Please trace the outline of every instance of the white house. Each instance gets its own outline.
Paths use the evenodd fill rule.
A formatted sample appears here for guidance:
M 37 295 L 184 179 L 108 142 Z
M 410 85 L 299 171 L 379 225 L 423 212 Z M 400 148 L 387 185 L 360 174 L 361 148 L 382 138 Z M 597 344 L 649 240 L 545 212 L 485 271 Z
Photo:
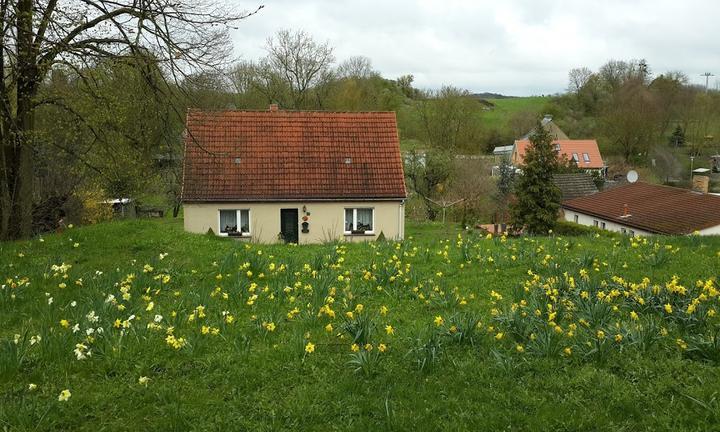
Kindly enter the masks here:
M 565 220 L 576 223 L 624 233 L 631 235 L 686 235 L 696 233 L 703 235 L 720 235 L 720 197 L 712 195 L 679 188 L 639 182 L 632 183 L 594 194 L 565 201 L 562 205 Z

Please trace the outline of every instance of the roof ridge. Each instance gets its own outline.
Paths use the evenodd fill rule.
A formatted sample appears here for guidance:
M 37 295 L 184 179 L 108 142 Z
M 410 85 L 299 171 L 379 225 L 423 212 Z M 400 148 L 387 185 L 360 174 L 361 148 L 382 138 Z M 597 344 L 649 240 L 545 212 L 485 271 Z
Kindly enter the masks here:
M 237 112 L 260 113 L 269 113 L 275 115 L 285 113 L 316 113 L 339 114 L 396 114 L 396 111 L 376 111 L 372 110 L 364 111 L 351 111 L 329 110 L 304 110 L 280 109 L 273 111 L 266 109 L 230 109 L 214 108 L 210 109 L 196 108 L 187 108 L 188 113 L 215 113 L 228 112 L 233 113 Z

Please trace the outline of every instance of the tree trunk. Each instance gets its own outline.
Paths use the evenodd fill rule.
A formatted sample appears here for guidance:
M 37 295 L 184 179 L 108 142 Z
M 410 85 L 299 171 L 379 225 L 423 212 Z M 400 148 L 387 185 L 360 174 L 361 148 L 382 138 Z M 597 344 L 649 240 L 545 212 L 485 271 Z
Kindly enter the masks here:
M 7 227 L 1 236 L 7 239 L 28 238 L 32 233 L 33 179 L 33 145 L 34 127 L 33 100 L 37 87 L 37 69 L 33 46 L 33 31 L 32 0 L 19 0 L 17 8 L 17 17 L 16 26 L 18 46 L 17 62 L 18 78 L 17 76 L 16 113 L 15 123 L 4 145 L 4 169 L 7 180 L 3 193 L 3 215 L 7 220 Z M 7 198 L 9 194 L 9 202 L 5 202 Z

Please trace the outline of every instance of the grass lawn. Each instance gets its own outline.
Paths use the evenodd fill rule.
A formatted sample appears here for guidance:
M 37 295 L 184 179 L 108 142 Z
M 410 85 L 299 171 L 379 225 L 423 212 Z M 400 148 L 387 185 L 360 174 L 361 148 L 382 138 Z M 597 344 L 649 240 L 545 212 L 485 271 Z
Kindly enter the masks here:
M 507 239 L 488 239 L 447 226 L 409 224 L 406 242 L 302 246 L 248 245 L 231 240 L 183 233 L 181 221 L 167 219 L 125 221 L 78 228 L 26 242 L 0 244 L 0 430 L 129 430 L 339 430 L 586 430 L 601 431 L 714 430 L 720 423 L 720 354 L 717 277 L 720 266 L 720 238 L 665 238 L 633 239 L 612 235 Z
M 482 125 L 489 128 L 493 127 L 501 130 L 506 128 L 508 122 L 514 114 L 524 111 L 534 113 L 539 117 L 543 114 L 542 110 L 545 105 L 550 99 L 549 97 L 535 96 L 530 97 L 523 97 L 499 99 L 487 99 L 495 105 L 495 109 L 489 111 L 483 112 L 481 119 Z

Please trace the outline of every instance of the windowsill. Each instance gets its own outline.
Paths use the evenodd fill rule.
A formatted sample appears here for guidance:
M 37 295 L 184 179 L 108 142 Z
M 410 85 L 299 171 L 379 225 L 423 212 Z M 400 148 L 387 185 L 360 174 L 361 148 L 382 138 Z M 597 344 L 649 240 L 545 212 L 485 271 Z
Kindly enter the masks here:
M 363 236 L 367 237 L 371 236 L 375 236 L 375 233 L 373 232 L 356 233 L 348 232 L 344 232 L 344 236 L 349 237 L 363 237 Z
M 231 238 L 250 238 L 252 234 L 248 233 L 236 234 L 220 233 L 219 236 Z

